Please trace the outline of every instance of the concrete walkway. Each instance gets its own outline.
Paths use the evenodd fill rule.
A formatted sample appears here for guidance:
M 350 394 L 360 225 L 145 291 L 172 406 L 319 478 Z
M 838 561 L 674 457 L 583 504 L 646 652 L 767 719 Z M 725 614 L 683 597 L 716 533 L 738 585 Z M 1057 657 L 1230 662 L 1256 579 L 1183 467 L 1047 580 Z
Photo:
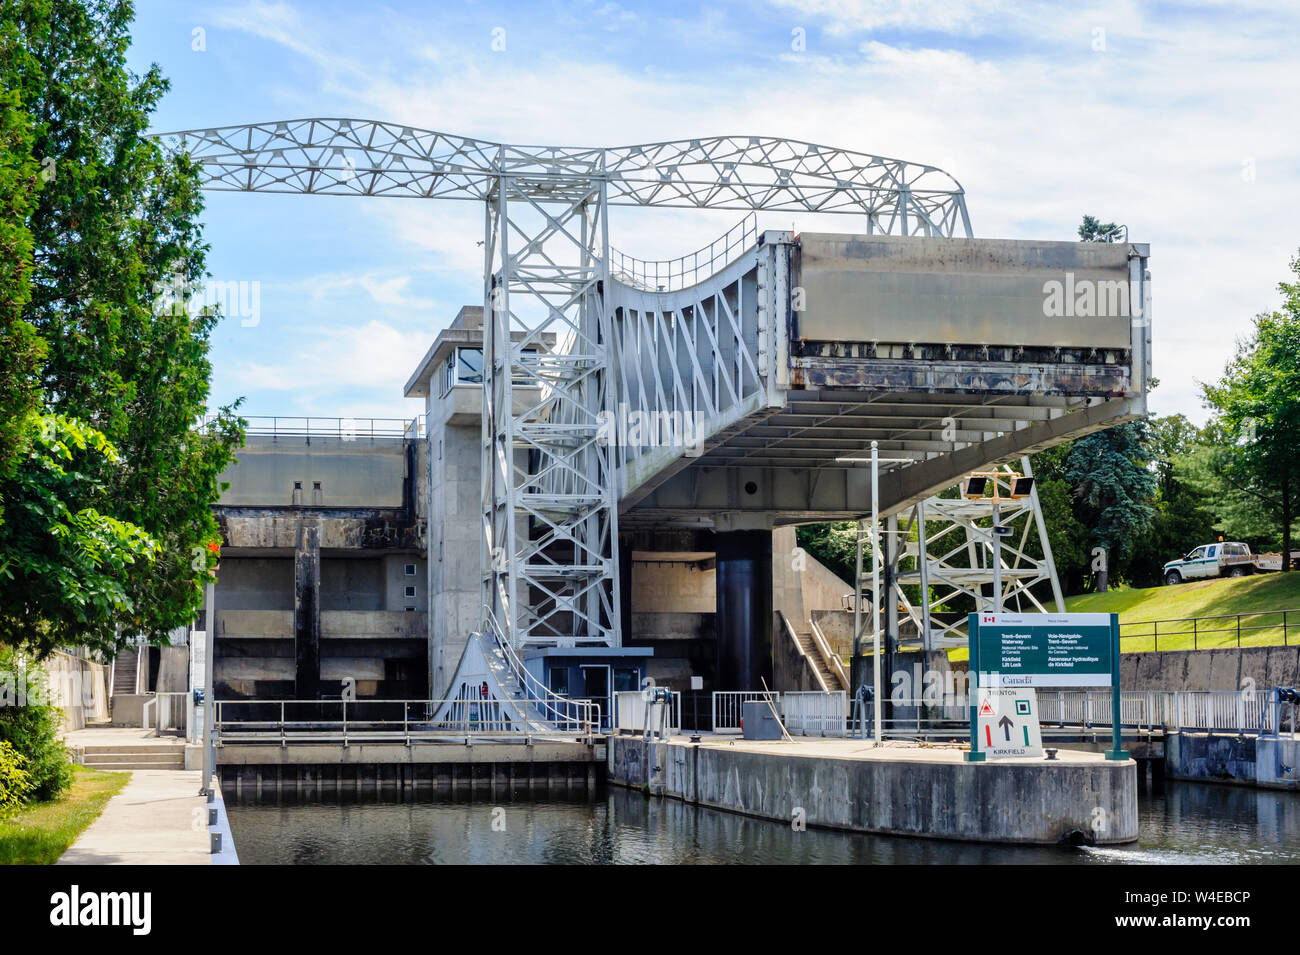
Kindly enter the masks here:
M 202 773 L 195 770 L 133 770 L 128 784 L 109 801 L 103 812 L 59 859 L 57 864 L 211 865 L 210 842 L 205 798 L 198 794 Z

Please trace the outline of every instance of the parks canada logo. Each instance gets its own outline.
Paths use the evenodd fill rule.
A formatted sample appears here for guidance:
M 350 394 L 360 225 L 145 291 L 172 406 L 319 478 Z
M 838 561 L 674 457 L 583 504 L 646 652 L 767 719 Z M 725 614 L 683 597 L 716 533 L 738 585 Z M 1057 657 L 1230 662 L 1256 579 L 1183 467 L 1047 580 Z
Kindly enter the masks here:
M 73 884 L 68 892 L 56 892 L 51 897 L 50 923 L 54 926 L 66 927 L 95 926 L 129 926 L 135 936 L 148 935 L 151 930 L 151 893 L 147 891 L 125 892 L 81 892 L 78 885 Z

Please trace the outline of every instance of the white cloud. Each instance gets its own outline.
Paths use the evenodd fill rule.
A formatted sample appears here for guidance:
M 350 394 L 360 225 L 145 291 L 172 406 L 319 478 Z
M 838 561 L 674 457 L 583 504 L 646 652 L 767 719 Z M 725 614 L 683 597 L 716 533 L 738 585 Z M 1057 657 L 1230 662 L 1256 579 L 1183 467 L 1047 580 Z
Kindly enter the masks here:
M 786 31 L 744 41 L 740 19 L 715 14 L 691 24 L 659 22 L 611 8 L 602 22 L 626 32 L 635 45 L 598 50 L 530 40 L 527 31 L 510 26 L 510 54 L 490 54 L 485 26 L 481 43 L 434 37 L 407 16 L 387 13 L 367 38 L 345 24 L 304 16 L 288 4 L 251 3 L 225 9 L 222 24 L 280 45 L 318 72 L 309 112 L 401 121 L 416 126 L 510 142 L 612 145 L 723 134 L 781 135 L 940 165 L 962 181 L 977 236 L 1069 239 L 1084 212 L 1127 224 L 1134 241 L 1151 241 L 1155 302 L 1156 410 L 1203 418 L 1196 381 L 1214 378 L 1252 315 L 1277 303 L 1276 286 L 1300 240 L 1288 211 L 1300 208 L 1300 158 L 1290 116 L 1300 98 L 1300 56 L 1292 43 L 1300 22 L 1293 7 L 1191 3 L 1175 17 L 1123 0 L 1103 0 L 1080 7 L 969 0 L 898 3 L 780 0 L 777 11 L 809 27 L 808 52 L 791 52 Z M 418 262 L 475 299 L 481 268 L 482 212 L 472 203 L 371 202 L 364 215 L 378 217 Z M 740 218 L 739 214 L 613 209 L 611 244 L 638 257 L 671 257 L 702 246 Z M 656 63 L 656 29 L 684 44 L 692 30 L 740 56 L 704 58 L 692 69 Z M 763 215 L 763 228 L 859 229 L 859 220 Z M 378 301 L 402 302 L 409 286 L 387 276 L 366 291 Z M 1254 181 L 1242 179 L 1243 163 L 1253 163 Z

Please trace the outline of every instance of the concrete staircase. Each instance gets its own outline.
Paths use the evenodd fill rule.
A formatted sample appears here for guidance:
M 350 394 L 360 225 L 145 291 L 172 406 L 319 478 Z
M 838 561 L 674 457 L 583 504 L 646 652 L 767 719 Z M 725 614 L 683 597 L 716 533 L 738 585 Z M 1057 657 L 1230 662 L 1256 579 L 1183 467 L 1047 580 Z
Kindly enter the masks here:
M 845 689 L 841 684 L 840 676 L 829 664 L 824 658 L 810 632 L 795 632 L 796 640 L 828 690 L 834 691 Z
M 139 654 L 134 647 L 125 649 L 114 658 L 113 665 L 113 695 L 130 695 L 135 694 L 136 688 Z
M 80 749 L 82 766 L 105 770 L 183 770 L 185 766 L 185 743 L 179 740 L 174 743 L 151 743 L 88 744 Z

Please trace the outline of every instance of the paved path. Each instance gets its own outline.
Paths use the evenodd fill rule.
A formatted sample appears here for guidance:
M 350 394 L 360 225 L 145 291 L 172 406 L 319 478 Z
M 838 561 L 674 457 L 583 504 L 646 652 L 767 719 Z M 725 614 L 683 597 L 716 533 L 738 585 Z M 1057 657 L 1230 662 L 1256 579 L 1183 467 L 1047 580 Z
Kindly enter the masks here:
M 102 813 L 58 860 L 58 864 L 205 865 L 211 864 L 210 846 L 205 798 L 198 794 L 202 772 L 197 770 L 134 770 L 127 785 L 109 801 Z
M 179 737 L 166 735 L 162 736 L 155 735 L 153 730 L 130 727 L 87 727 L 82 729 L 66 731 L 62 734 L 63 741 L 73 747 L 83 747 L 87 745 L 129 745 L 133 748 L 142 747 L 172 747 L 185 744 L 185 740 Z

